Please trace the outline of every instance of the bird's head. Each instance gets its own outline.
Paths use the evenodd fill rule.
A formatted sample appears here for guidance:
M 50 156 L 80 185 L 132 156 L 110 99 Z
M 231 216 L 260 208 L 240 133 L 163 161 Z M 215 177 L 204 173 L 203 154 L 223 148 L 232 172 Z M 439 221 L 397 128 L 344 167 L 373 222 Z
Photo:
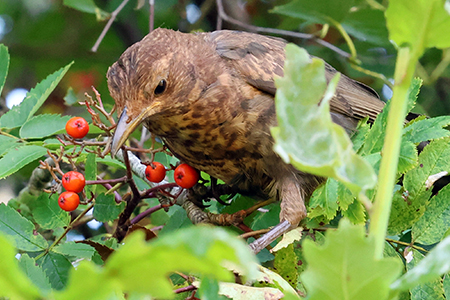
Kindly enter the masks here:
M 207 53 L 205 46 L 199 43 L 199 37 L 194 35 L 186 34 L 165 29 L 156 29 L 142 40 L 128 48 L 121 56 L 109 69 L 107 73 L 108 85 L 110 93 L 115 100 L 119 117 L 113 139 L 111 153 L 114 155 L 132 132 L 144 121 L 148 127 L 155 128 L 172 116 L 183 114 L 188 110 L 189 104 L 198 99 L 204 87 L 211 83 L 201 78 L 214 77 L 199 73 L 195 65 L 202 64 L 197 60 L 205 58 L 198 55 L 202 51 Z M 198 47 L 197 51 L 192 47 Z

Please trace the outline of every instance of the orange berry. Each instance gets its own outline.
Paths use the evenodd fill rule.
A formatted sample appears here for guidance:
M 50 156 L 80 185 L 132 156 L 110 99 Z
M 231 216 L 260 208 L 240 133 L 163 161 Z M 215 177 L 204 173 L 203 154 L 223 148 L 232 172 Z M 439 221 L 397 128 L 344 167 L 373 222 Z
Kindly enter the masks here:
M 198 171 L 192 167 L 188 165 L 183 163 L 176 167 L 175 171 L 174 172 L 174 177 L 175 181 L 180 187 L 188 189 L 188 188 L 192 188 L 198 181 L 200 176 Z
M 85 185 L 85 179 L 84 175 L 78 172 L 74 171 L 70 171 L 66 173 L 65 173 L 62 178 L 62 184 L 65 189 L 72 192 L 78 193 L 82 191 Z
M 67 134 L 74 138 L 82 138 L 86 136 L 89 131 L 89 125 L 87 121 L 84 118 L 80 117 L 73 117 L 67 122 L 65 127 Z
M 159 183 L 160 182 L 165 178 L 166 172 L 164 165 L 158 162 L 153 162 L 153 163 L 147 166 L 145 171 L 145 175 L 147 179 L 151 182 Z
M 78 206 L 80 201 L 79 197 L 76 193 L 68 191 L 66 191 L 61 194 L 58 199 L 58 203 L 61 209 L 62 209 L 69 212 L 75 210 Z

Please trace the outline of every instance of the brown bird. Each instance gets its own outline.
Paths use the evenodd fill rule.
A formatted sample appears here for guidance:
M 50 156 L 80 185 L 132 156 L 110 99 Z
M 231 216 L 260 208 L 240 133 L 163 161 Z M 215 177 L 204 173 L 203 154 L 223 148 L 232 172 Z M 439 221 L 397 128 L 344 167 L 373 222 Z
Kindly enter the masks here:
M 112 153 L 116 153 L 132 131 L 142 122 L 151 133 L 160 137 L 175 156 L 184 162 L 221 180 L 238 192 L 246 194 L 261 194 L 281 201 L 280 224 L 254 244 L 253 248 L 258 251 L 289 229 L 297 226 L 306 215 L 305 201 L 321 181 L 319 177 L 304 173 L 285 163 L 273 150 L 274 141 L 269 129 L 277 124 L 274 101 L 275 91 L 274 76 L 283 76 L 286 40 L 250 33 L 224 30 L 207 33 L 188 34 L 166 29 L 156 29 L 141 40 L 127 49 L 109 69 L 107 74 L 109 89 L 121 115 L 113 138 Z M 385 105 L 371 88 L 342 75 L 338 84 L 335 96 L 330 103 L 332 120 L 350 131 L 355 130 L 358 120 L 368 116 L 372 121 Z M 327 80 L 331 79 L 337 70 L 325 63 Z

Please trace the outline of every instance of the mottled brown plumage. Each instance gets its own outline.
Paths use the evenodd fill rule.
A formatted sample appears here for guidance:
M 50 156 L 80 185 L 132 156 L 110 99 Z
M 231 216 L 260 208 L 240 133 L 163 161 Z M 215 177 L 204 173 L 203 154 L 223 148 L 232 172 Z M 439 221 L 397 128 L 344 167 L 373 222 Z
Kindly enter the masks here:
M 122 114 L 114 137 L 113 152 L 117 150 L 139 123 L 143 122 L 150 132 L 162 138 L 172 153 L 182 161 L 223 181 L 242 193 L 263 195 L 281 200 L 280 221 L 288 221 L 291 227 L 296 226 L 306 215 L 305 200 L 319 184 L 320 178 L 300 172 L 290 165 L 284 163 L 272 148 L 274 142 L 269 129 L 277 124 L 274 103 L 275 86 L 274 77 L 283 75 L 285 40 L 245 32 L 227 31 L 218 31 L 210 33 L 187 34 L 165 29 L 157 29 L 126 50 L 119 59 L 109 70 L 107 75 L 110 92 L 117 104 L 118 112 Z M 383 107 L 383 103 L 371 89 L 342 75 L 335 96 L 331 101 L 331 113 L 334 121 L 350 131 L 355 129 L 357 121 L 366 116 L 373 120 Z M 329 80 L 337 71 L 326 63 L 326 75 Z

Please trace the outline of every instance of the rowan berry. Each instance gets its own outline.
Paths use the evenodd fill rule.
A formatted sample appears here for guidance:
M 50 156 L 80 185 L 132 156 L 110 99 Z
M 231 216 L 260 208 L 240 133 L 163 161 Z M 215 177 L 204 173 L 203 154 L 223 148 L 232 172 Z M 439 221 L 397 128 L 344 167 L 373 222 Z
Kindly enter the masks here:
M 165 178 L 166 172 L 164 165 L 158 162 L 153 162 L 153 163 L 147 166 L 145 171 L 145 175 L 147 179 L 151 182 L 159 183 L 160 182 Z
M 198 171 L 192 167 L 188 165 L 183 163 L 176 167 L 175 171 L 174 172 L 174 177 L 175 181 L 180 187 L 188 189 L 188 188 L 192 188 L 198 181 L 200 176 Z
M 58 203 L 61 209 L 62 209 L 69 212 L 75 210 L 78 206 L 80 201 L 79 197 L 76 193 L 68 191 L 66 191 L 61 194 L 58 199 Z
M 82 138 L 86 136 L 89 131 L 89 125 L 87 121 L 84 118 L 80 117 L 73 117 L 67 122 L 65 127 L 67 134 L 74 138 Z
M 82 191 L 85 185 L 85 179 L 84 175 L 78 172 L 74 171 L 70 171 L 66 173 L 65 173 L 62 178 L 62 184 L 65 189 L 72 192 L 78 193 Z

